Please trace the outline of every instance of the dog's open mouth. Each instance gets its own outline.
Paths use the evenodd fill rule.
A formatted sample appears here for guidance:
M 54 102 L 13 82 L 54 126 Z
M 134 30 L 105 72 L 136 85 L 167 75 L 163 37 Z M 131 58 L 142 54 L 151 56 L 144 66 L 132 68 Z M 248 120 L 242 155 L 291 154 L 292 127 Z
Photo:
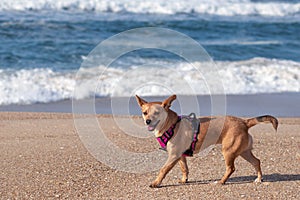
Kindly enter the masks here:
M 154 125 L 148 125 L 148 131 L 153 131 L 156 127 L 160 121 L 159 119 Z

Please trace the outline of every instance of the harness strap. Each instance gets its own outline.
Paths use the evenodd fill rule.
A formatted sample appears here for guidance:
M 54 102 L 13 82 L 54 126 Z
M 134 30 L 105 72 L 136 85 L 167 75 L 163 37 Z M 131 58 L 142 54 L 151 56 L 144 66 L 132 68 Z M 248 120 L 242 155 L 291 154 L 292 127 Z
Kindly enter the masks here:
M 196 118 L 196 117 L 195 113 L 191 113 L 190 115 L 186 116 L 178 116 L 178 118 L 177 122 L 170 127 L 162 136 L 158 137 L 157 138 L 158 141 L 161 147 L 160 149 L 165 150 L 168 142 L 172 137 L 174 134 L 174 130 L 178 122 L 180 122 L 183 118 L 187 119 L 192 123 L 193 133 L 194 133 L 193 136 L 192 142 L 189 149 L 188 149 L 181 155 L 186 156 L 193 156 L 193 152 L 195 149 L 197 140 L 198 140 L 197 138 L 200 127 L 200 120 Z
M 183 117 L 186 118 L 192 123 L 193 133 L 194 133 L 193 136 L 192 142 L 189 149 L 186 150 L 183 154 L 183 156 L 193 156 L 193 152 L 194 152 L 196 145 L 197 140 L 198 142 L 198 137 L 200 126 L 200 119 L 197 119 L 195 113 L 191 113 L 190 115 L 186 116 Z
M 166 150 L 166 146 L 169 140 L 173 137 L 174 133 L 174 128 L 175 130 L 176 125 L 180 120 L 181 122 L 181 116 L 178 116 L 178 118 L 175 124 L 174 124 L 166 131 L 165 131 L 163 135 L 159 137 L 157 137 L 157 139 L 160 145 L 163 150 Z

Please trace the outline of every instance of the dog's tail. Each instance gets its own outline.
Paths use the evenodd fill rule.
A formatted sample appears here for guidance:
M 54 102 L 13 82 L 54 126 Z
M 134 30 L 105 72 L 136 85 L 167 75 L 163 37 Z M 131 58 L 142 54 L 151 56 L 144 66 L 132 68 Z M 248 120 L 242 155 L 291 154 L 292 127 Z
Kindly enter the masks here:
M 252 118 L 245 120 L 246 124 L 248 127 L 249 128 L 258 124 L 259 123 L 272 123 L 273 126 L 276 131 L 277 131 L 278 124 L 278 120 L 274 117 L 270 115 L 263 115 L 265 116 L 261 116 L 253 118 Z

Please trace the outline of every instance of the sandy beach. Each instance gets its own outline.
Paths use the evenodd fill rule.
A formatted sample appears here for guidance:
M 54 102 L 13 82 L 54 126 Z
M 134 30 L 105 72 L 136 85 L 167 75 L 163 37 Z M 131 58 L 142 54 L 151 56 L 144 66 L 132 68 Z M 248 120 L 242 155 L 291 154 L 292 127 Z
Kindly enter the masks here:
M 245 161 L 240 158 L 236 160 L 236 171 L 231 177 L 226 185 L 222 186 L 214 185 L 213 182 L 221 177 L 225 169 L 219 146 L 215 147 L 206 157 L 195 157 L 188 159 L 190 174 L 189 184 L 183 185 L 177 184 L 177 180 L 182 176 L 178 165 L 171 171 L 163 182 L 162 188 L 155 189 L 149 188 L 149 184 L 155 177 L 158 172 L 152 172 L 141 174 L 128 173 L 114 170 L 98 161 L 86 150 L 75 129 L 72 114 L 54 113 L 0 112 L 0 153 L 1 162 L 0 167 L 1 171 L 0 178 L 0 193 L 1 199 L 139 199 L 206 199 L 210 198 L 221 199 L 297 199 L 300 185 L 300 153 L 299 149 L 300 139 L 299 131 L 300 125 L 300 118 L 279 118 L 279 125 L 278 132 L 274 131 L 270 124 L 263 124 L 253 127 L 250 131 L 254 139 L 254 153 L 261 160 L 264 180 L 261 184 L 251 183 L 255 178 L 255 173 L 252 167 Z M 105 123 L 104 130 L 121 137 L 123 139 L 115 142 L 123 148 L 132 148 L 128 145 L 131 141 L 112 123 Z M 153 137 L 142 140 L 135 141 L 134 151 L 144 151 L 141 149 L 157 149 L 158 145 Z M 96 115 L 99 122 L 111 119 L 111 115 Z M 138 123 L 142 123 L 141 118 L 137 116 L 132 119 Z

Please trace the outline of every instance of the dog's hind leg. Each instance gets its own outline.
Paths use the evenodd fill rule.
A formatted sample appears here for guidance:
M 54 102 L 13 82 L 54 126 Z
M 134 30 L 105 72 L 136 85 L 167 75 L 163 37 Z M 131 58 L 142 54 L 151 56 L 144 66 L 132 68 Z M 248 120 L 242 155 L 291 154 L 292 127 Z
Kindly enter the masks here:
M 223 152 L 223 154 L 225 161 L 226 167 L 226 171 L 222 178 L 218 183 L 222 184 L 226 184 L 225 183 L 233 172 L 235 171 L 234 161 L 235 161 L 236 156 L 233 156 L 235 155 L 227 152 Z
M 181 156 L 180 160 L 179 161 L 180 166 L 182 173 L 182 179 L 178 182 L 181 183 L 186 183 L 188 180 L 188 174 L 189 172 L 186 158 L 185 156 Z
M 250 149 L 245 151 L 241 154 L 241 158 L 242 157 L 247 161 L 253 165 L 257 173 L 257 179 L 256 177 L 255 182 L 261 182 L 262 180 L 262 173 L 260 164 L 260 160 L 255 157 L 252 153 Z

